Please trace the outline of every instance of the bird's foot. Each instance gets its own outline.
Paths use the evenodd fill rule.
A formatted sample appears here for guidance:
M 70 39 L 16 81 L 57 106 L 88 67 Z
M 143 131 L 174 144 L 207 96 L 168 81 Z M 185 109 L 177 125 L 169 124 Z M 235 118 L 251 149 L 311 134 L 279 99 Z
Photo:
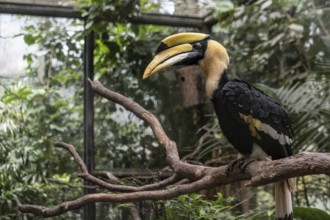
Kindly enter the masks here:
M 229 163 L 226 169 L 226 175 L 228 176 L 234 169 L 237 164 L 240 166 L 240 164 L 246 160 L 245 158 L 241 158 L 234 160 Z
M 246 169 L 249 164 L 257 160 L 253 159 L 249 158 L 250 159 L 247 159 L 243 161 L 240 162 L 238 166 L 239 166 L 239 169 L 242 174 L 245 174 Z
M 228 176 L 234 169 L 237 164 L 238 166 L 238 167 L 241 173 L 244 174 L 246 169 L 249 164 L 257 160 L 249 158 L 241 158 L 230 162 L 227 167 L 226 170 L 226 175 Z

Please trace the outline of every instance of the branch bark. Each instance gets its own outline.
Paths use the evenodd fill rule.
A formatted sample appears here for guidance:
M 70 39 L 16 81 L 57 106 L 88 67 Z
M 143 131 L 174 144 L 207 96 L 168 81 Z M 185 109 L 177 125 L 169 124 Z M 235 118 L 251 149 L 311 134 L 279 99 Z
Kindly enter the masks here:
M 24 213 L 33 213 L 45 217 L 57 216 L 71 210 L 78 209 L 91 203 L 100 202 L 123 203 L 135 202 L 145 200 L 162 200 L 171 199 L 181 195 L 191 193 L 221 185 L 244 180 L 249 180 L 245 186 L 254 187 L 278 181 L 282 179 L 307 175 L 322 174 L 330 175 L 330 153 L 309 153 L 305 152 L 297 154 L 291 157 L 272 161 L 255 161 L 248 166 L 243 175 L 237 168 L 227 177 L 226 172 L 227 166 L 215 167 L 209 167 L 189 164 L 180 160 L 177 148 L 175 142 L 169 139 L 158 120 L 155 116 L 135 102 L 115 92 L 108 90 L 98 81 L 90 81 L 90 84 L 94 91 L 111 101 L 121 105 L 129 111 L 148 123 L 152 130 L 156 140 L 165 150 L 167 163 L 173 171 L 173 175 L 167 179 L 160 182 L 142 186 L 136 186 L 122 185 L 118 182 L 112 183 L 107 182 L 95 177 L 88 172 L 83 161 L 73 146 L 62 142 L 56 142 L 54 146 L 67 150 L 71 155 L 79 167 L 81 172 L 80 177 L 92 183 L 101 188 L 109 190 L 112 193 L 98 193 L 85 195 L 73 201 L 68 201 L 51 208 L 35 205 L 20 205 L 19 210 Z

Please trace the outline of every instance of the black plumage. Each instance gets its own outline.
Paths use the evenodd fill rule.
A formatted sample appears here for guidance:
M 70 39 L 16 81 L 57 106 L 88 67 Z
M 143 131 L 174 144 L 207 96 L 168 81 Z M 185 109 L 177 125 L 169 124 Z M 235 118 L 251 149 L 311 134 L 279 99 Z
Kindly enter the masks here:
M 211 99 L 223 133 L 230 143 L 242 154 L 248 156 L 252 153 L 252 148 L 254 143 L 258 144 L 262 149 L 266 153 L 274 159 L 284 158 L 292 155 L 292 151 L 290 146 L 292 134 L 290 122 L 284 109 L 275 101 L 258 89 L 245 82 L 237 80 L 228 80 L 226 71 L 222 77 L 216 90 L 215 90 Z

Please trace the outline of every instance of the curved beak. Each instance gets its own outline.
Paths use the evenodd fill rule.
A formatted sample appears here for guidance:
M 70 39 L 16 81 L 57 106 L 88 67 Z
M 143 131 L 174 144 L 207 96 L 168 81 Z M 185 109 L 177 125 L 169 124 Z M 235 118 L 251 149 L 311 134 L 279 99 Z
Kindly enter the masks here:
M 192 56 L 194 52 L 191 52 L 193 48 L 192 49 L 192 45 L 188 44 L 183 44 L 171 48 L 161 52 L 154 57 L 154 58 L 146 68 L 143 75 L 143 79 L 144 79 L 159 71 L 170 67 L 185 60 L 186 59 Z
M 178 64 L 182 64 L 187 61 L 192 60 L 199 57 L 201 55 L 193 49 L 192 43 L 200 41 L 205 39 L 209 37 L 209 35 L 197 33 L 182 33 L 180 34 L 176 34 L 168 37 L 163 40 L 157 50 L 157 54 L 156 55 L 146 68 L 143 75 L 143 79 L 147 78 L 155 73 Z

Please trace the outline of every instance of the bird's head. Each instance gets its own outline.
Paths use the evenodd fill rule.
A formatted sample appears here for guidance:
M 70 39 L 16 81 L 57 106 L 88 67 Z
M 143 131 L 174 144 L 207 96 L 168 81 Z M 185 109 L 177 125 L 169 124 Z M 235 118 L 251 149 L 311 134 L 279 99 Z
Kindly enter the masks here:
M 207 84 L 206 86 L 207 92 L 210 96 L 212 94 L 217 82 L 228 65 L 229 63 L 229 58 L 225 48 L 219 43 L 211 39 L 210 35 L 199 33 L 180 33 L 169 36 L 162 40 L 156 51 L 156 55 L 146 68 L 143 77 L 143 79 L 147 78 L 155 73 L 173 66 L 186 65 L 193 65 L 197 63 L 205 75 Z

